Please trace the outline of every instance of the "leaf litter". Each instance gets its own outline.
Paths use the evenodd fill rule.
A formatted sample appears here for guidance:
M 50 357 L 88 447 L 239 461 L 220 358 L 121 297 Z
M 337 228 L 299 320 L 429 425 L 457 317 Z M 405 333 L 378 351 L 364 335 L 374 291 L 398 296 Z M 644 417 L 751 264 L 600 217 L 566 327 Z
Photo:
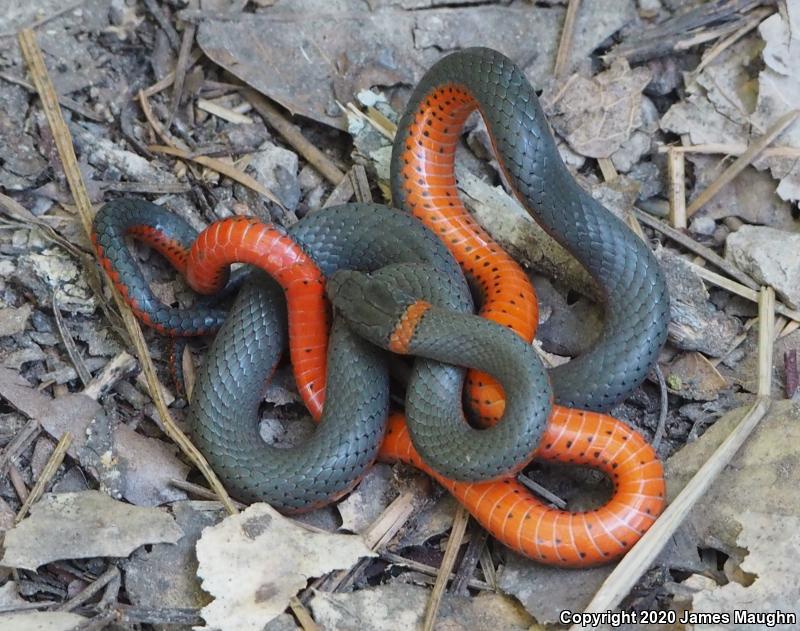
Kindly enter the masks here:
M 147 195 L 201 228 L 216 219 L 250 213 L 287 225 L 331 200 L 348 201 L 354 193 L 323 174 L 355 164 L 366 169 L 376 201 L 385 191 L 390 129 L 412 86 L 441 54 L 472 44 L 491 45 L 510 55 L 541 90 L 563 156 L 586 188 L 626 222 L 635 224 L 636 206 L 672 222 L 667 197 L 675 183 L 666 169 L 666 145 L 685 149 L 687 202 L 711 186 L 737 156 L 800 102 L 794 51 L 800 38 L 797 4 L 730 3 L 729 27 L 750 29 L 719 47 L 732 30 L 713 18 L 696 26 L 695 35 L 722 29 L 706 43 L 682 49 L 669 26 L 716 8 L 684 2 L 583 1 L 578 10 L 571 53 L 561 78 L 551 79 L 565 15 L 565 3 L 357 0 L 248 3 L 245 19 L 219 4 L 110 3 L 88 0 L 76 9 L 40 0 L 0 17 L 0 34 L 45 19 L 37 32 L 69 123 L 92 202 L 120 193 Z M 80 373 L 96 380 L 126 344 L 97 309 L 105 304 L 83 259 L 52 234 L 87 249 L 39 103 L 22 83 L 27 72 L 12 39 L 0 40 L 0 143 L 12 148 L 0 164 L 0 184 L 13 197 L 0 200 L 0 314 L 0 462 L 0 531 L 6 532 L 4 553 L 26 568 L 41 562 L 39 571 L 0 569 L 0 599 L 0 623 L 69 628 L 89 617 L 113 615 L 124 624 L 208 626 L 292 629 L 313 619 L 321 629 L 414 627 L 421 624 L 455 507 L 423 477 L 382 464 L 347 500 L 301 518 L 327 534 L 296 524 L 259 505 L 227 520 L 218 502 L 186 501 L 187 493 L 208 493 L 185 480 L 191 469 L 164 437 L 159 417 L 139 381 L 127 374 L 112 378 L 97 397 L 87 396 Z M 660 454 L 668 459 L 670 498 L 713 451 L 742 412 L 724 412 L 748 402 L 755 385 L 754 311 L 696 271 L 697 253 L 717 272 L 743 271 L 778 289 L 793 260 L 789 244 L 800 229 L 797 211 L 799 124 L 787 129 L 696 213 L 679 239 L 646 225 L 644 235 L 657 246 L 673 294 L 669 340 L 661 359 L 669 402 Z M 788 608 L 798 600 L 787 577 L 797 505 L 788 501 L 797 467 L 789 448 L 797 417 L 796 404 L 776 402 L 767 418 L 623 604 L 632 608 L 689 607 L 698 612 L 729 608 L 746 599 Z M 553 290 L 541 291 L 540 315 L 552 325 L 545 348 L 567 356 L 580 350 L 569 337 L 591 336 L 557 323 L 591 318 L 592 283 L 507 194 L 484 127 L 470 123 L 466 142 L 459 149 L 458 179 L 469 208 L 519 261 L 551 280 Z M 444 593 L 435 628 L 524 628 L 556 622 L 559 608 L 582 609 L 612 568 L 572 571 L 540 567 L 492 543 L 481 546 L 454 570 L 472 580 L 465 594 Z M 177 162 L 146 149 L 174 110 L 168 133 L 195 152 L 242 168 L 281 199 L 284 209 L 200 164 Z M 289 370 L 284 368 L 268 394 L 262 433 L 284 440 L 303 417 Z M 297 115 L 291 123 L 324 155 L 314 158 L 244 96 L 234 82 L 240 79 Z M 613 412 L 652 437 L 660 420 L 655 377 Z M 55 443 L 67 430 L 74 435 L 67 457 L 29 517 L 14 525 L 22 494 L 43 475 Z M 748 234 L 749 223 L 775 230 L 768 266 L 731 255 L 721 268 L 707 253 L 722 254 Z M 117 519 L 120 534 L 76 541 L 58 537 L 55 525 L 71 501 L 81 507 L 79 524 Z M 192 24 L 205 59 L 191 54 L 176 111 L 168 90 L 146 89 L 175 71 L 180 38 Z M 158 260 L 139 247 L 135 250 L 160 297 L 184 306 L 191 295 Z M 798 339 L 784 320 L 776 343 L 775 398 L 783 393 L 783 355 L 797 349 Z M 381 539 L 376 530 L 408 496 L 414 499 L 375 551 L 350 531 Z M 52 610 L 118 567 L 120 578 L 65 612 Z M 77 350 L 68 351 L 53 312 L 53 293 Z M 536 466 L 527 474 L 547 482 L 565 477 Z M 148 120 L 135 97 L 145 87 L 151 112 Z M 341 110 L 359 94 L 361 116 Z M 180 423 L 186 401 L 177 398 L 170 408 Z M 162 369 L 165 353 L 154 340 L 150 350 Z M 648 44 L 646 34 L 655 27 L 668 34 Z M 381 113 L 384 133 L 375 131 L 373 110 Z M 571 482 L 552 485 L 569 500 Z M 792 303 L 790 280 L 781 297 Z M 142 526 L 119 507 L 136 512 Z

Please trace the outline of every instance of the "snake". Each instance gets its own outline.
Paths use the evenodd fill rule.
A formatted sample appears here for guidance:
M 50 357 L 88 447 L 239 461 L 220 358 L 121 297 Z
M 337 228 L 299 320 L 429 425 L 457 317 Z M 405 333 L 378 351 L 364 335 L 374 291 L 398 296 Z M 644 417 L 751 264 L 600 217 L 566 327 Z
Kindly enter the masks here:
M 93 240 L 101 263 L 140 319 L 164 333 L 205 334 L 222 324 L 199 375 L 188 421 L 198 445 L 235 495 L 248 500 L 266 500 L 287 511 L 307 509 L 340 497 L 354 486 L 375 458 L 407 462 L 433 476 L 499 541 L 533 559 L 561 566 L 586 566 L 606 562 L 623 555 L 654 521 L 664 506 L 663 470 L 653 448 L 633 429 L 603 413 L 641 384 L 664 342 L 669 300 L 662 272 L 646 244 L 578 185 L 561 160 L 536 96 L 519 67 L 491 49 L 466 49 L 443 58 L 420 81 L 399 124 L 392 155 L 391 184 L 394 203 L 407 213 L 375 205 L 347 205 L 310 214 L 287 231 L 242 217 L 215 223 L 198 236 L 185 222 L 141 200 L 118 200 L 103 207 L 95 220 Z M 518 414 L 520 402 L 503 396 L 510 379 L 500 362 L 474 361 L 491 355 L 489 347 L 444 357 L 441 343 L 419 342 L 452 326 L 440 312 L 468 311 L 473 301 L 460 274 L 462 270 L 489 326 L 484 337 L 459 332 L 462 345 L 480 338 L 501 339 L 518 354 L 531 343 L 537 322 L 535 295 L 526 274 L 472 218 L 458 196 L 454 174 L 455 148 L 467 117 L 477 109 L 486 122 L 504 179 L 535 220 L 583 264 L 597 283 L 606 317 L 597 342 L 588 352 L 551 371 L 537 400 L 549 399 L 548 381 L 556 406 L 528 419 L 524 462 L 529 456 L 598 468 L 610 477 L 615 488 L 612 498 L 598 509 L 574 513 L 553 508 L 534 496 L 514 478 L 519 458 L 476 468 L 458 449 L 468 441 L 453 441 L 453 430 L 482 438 Z M 179 310 L 158 303 L 123 242 L 126 233 L 155 247 L 200 291 L 211 292 L 225 285 L 227 265 L 239 261 L 264 268 L 275 280 L 259 275 L 245 286 L 228 315 L 207 308 Z M 272 449 L 267 457 L 256 430 L 257 405 L 286 338 L 286 313 L 293 367 L 300 393 L 314 419 L 323 419 L 305 451 Z M 387 375 L 382 352 L 363 340 L 363 308 L 347 315 L 351 302 L 336 294 L 367 282 L 384 302 L 391 290 L 380 284 L 385 266 L 393 266 L 392 283 L 402 282 L 399 318 L 389 336 L 377 335 L 389 350 L 420 353 L 407 389 L 406 415 L 393 410 L 384 431 L 374 421 L 388 412 Z M 489 430 L 467 429 L 464 415 L 443 399 L 441 392 L 460 388 L 464 371 L 443 361 L 470 367 L 468 399 Z M 434 296 L 439 306 L 419 297 L 425 279 L 443 277 L 450 297 Z M 324 293 L 325 282 L 332 286 L 336 314 L 329 337 Z M 365 278 L 345 276 L 347 268 L 372 273 Z M 284 292 L 288 311 L 277 307 Z M 345 417 L 349 424 L 330 420 Z

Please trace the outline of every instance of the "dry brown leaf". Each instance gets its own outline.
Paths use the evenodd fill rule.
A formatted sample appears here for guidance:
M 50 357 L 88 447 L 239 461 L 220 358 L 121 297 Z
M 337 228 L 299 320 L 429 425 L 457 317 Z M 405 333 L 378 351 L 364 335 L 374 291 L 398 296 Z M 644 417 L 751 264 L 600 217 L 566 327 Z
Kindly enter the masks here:
M 99 557 L 125 557 L 141 545 L 164 542 L 174 543 L 184 534 L 169 514 L 162 509 L 138 507 L 114 500 L 105 494 L 97 491 L 85 491 L 77 493 L 47 494 L 31 508 L 31 515 L 5 534 L 5 554 L 0 562 L 3 566 L 34 570 L 43 565 L 57 560 Z
M 624 58 L 616 59 L 610 69 L 589 79 L 576 75 L 548 87 L 542 96 L 542 103 L 551 125 L 569 144 L 573 150 L 582 155 L 597 158 L 608 158 L 628 139 L 633 131 L 642 125 L 642 92 L 651 79 L 651 72 L 645 67 L 630 68 Z
M 692 612 L 697 613 L 726 613 L 730 615 L 729 621 L 719 625 L 702 625 L 703 629 L 724 629 L 728 631 L 749 630 L 756 626 L 762 628 L 769 627 L 788 630 L 797 628 L 796 621 L 800 619 L 800 582 L 797 577 L 800 564 L 800 518 L 795 515 L 787 515 L 778 509 L 779 513 L 765 513 L 748 510 L 742 513 L 740 520 L 742 529 L 737 539 L 738 544 L 746 551 L 746 556 L 737 569 L 744 573 L 745 585 L 734 580 L 725 585 L 702 590 L 695 594 L 692 600 Z M 770 624 L 768 619 L 737 617 L 736 611 L 743 612 L 747 617 L 759 613 L 774 614 L 779 611 L 785 614 L 793 614 L 795 622 L 790 624 Z
M 563 7 L 486 4 L 475 6 L 435 8 L 418 11 L 405 11 L 385 2 L 371 2 L 373 10 L 365 10 L 362 0 L 341 0 L 336 3 L 318 0 L 298 0 L 278 5 L 268 12 L 249 15 L 247 20 L 207 19 L 199 24 L 197 43 L 210 58 L 259 91 L 280 103 L 290 111 L 342 129 L 347 127 L 335 100 L 347 103 L 361 90 L 376 86 L 415 85 L 428 67 L 445 53 L 461 48 L 480 45 L 497 49 L 524 65 L 526 72 L 535 85 L 540 85 L 552 69 L 564 12 Z M 631 0 L 585 0 L 577 21 L 572 56 L 573 61 L 584 61 L 591 51 L 636 15 Z
M 185 479 L 190 468 L 177 457 L 175 447 L 166 442 L 139 434 L 125 424 L 111 423 L 96 400 L 82 394 L 72 394 L 53 399 L 35 389 L 17 373 L 5 368 L 0 368 L 0 395 L 29 417 L 38 419 L 46 431 L 57 440 L 68 430 L 75 436 L 67 454 L 79 460 L 86 470 L 103 482 L 104 486 L 114 493 L 137 505 L 156 505 L 185 498 L 187 494 L 171 485 L 170 479 Z
M 261 631 L 268 622 L 276 617 L 288 606 L 290 598 L 305 586 L 310 577 L 317 577 L 337 569 L 348 569 L 361 558 L 375 556 L 358 535 L 331 534 L 312 532 L 263 503 L 256 503 L 237 515 L 233 515 L 216 525 L 205 529 L 197 545 L 198 573 L 203 582 L 203 589 L 215 598 L 201 613 L 208 625 L 226 631 Z
M 718 478 L 687 520 L 687 527 L 692 531 L 697 547 L 720 549 L 730 555 L 736 555 L 738 550 L 737 538 L 742 528 L 742 513 L 743 501 L 751 511 L 763 513 L 793 513 L 797 517 L 798 506 L 786 502 L 787 497 L 795 497 L 800 486 L 800 458 L 796 447 L 800 439 L 800 405 L 787 401 L 775 401 L 765 417 L 732 462 Z M 695 442 L 689 443 L 668 460 L 665 467 L 668 501 L 672 500 L 721 443 L 746 412 L 747 408 L 739 408 L 724 415 Z
M 786 12 L 778 11 L 761 23 L 758 30 L 765 43 L 763 54 L 765 68 L 759 73 L 759 90 L 757 106 L 752 118 L 754 126 L 754 136 L 761 135 L 782 116 L 792 110 L 800 108 L 800 67 L 797 62 L 800 57 L 800 4 L 796 2 L 786 2 Z M 792 158 L 772 158 L 759 159 L 757 166 L 768 166 L 773 176 L 781 181 L 776 191 L 782 199 L 795 201 L 800 200 L 800 162 Z M 800 123 L 796 122 L 775 140 L 775 145 L 800 148 Z

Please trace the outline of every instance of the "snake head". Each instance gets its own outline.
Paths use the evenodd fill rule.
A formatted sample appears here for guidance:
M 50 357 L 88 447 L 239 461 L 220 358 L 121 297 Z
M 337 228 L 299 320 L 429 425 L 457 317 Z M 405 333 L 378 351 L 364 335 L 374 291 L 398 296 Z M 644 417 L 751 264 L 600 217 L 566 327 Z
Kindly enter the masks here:
M 397 287 L 388 279 L 366 273 L 348 270 L 339 270 L 328 281 L 326 287 L 327 294 L 337 312 L 344 317 L 350 326 L 356 333 L 375 344 L 386 348 L 391 335 L 400 319 L 410 304 L 414 303 L 415 299 Z

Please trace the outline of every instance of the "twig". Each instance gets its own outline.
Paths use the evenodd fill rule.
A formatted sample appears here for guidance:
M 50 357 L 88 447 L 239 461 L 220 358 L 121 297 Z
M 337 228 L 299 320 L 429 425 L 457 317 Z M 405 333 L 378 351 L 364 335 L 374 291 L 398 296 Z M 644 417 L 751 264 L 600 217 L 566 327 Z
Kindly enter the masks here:
M 142 0 L 145 6 L 166 36 L 172 48 L 177 51 L 180 46 L 180 39 L 175 29 L 172 25 L 156 0 Z
M 734 156 L 740 156 L 748 150 L 749 145 L 742 143 L 734 143 L 730 144 L 720 143 L 703 143 L 705 144 L 674 146 L 672 145 L 663 145 L 658 148 L 658 153 L 667 153 L 671 151 L 678 153 L 720 154 Z M 761 153 L 761 157 L 796 158 L 800 158 L 800 148 L 785 146 L 766 147 Z
M 380 550 L 393 538 L 413 513 L 415 505 L 415 496 L 413 492 L 408 491 L 395 498 L 362 535 L 365 544 L 372 550 Z M 316 580 L 300 596 L 301 602 L 306 602 L 312 593 L 312 588 L 321 589 L 328 591 L 339 591 L 351 583 L 358 574 L 372 561 L 371 557 L 360 560 L 352 569 L 338 571 Z
M 173 85 L 175 78 L 175 71 L 171 71 L 160 80 L 143 91 L 146 97 L 149 98 Z M 203 56 L 203 52 L 198 48 L 191 53 L 188 63 L 187 69 L 191 68 Z
M 469 519 L 469 513 L 463 505 L 459 504 L 457 507 L 449 539 L 436 581 L 430 595 L 426 609 L 422 631 L 432 631 L 444 592 L 458 553 L 460 549 Z
M 182 141 L 172 136 L 156 117 L 152 110 L 145 90 L 140 90 L 138 94 L 138 99 L 145 117 L 153 130 L 159 138 L 169 146 L 179 148 L 182 150 L 188 150 L 186 144 Z
M 57 97 L 33 32 L 25 29 L 19 35 L 20 46 L 43 106 L 71 190 L 76 203 L 84 230 L 88 238 L 92 231 L 92 207 L 77 162 L 71 137 L 58 105 Z M 198 468 L 218 495 L 220 500 L 230 513 L 237 513 L 236 509 L 223 486 L 203 456 L 175 423 L 161 395 L 155 370 L 140 326 L 127 305 L 103 271 L 127 330 L 133 342 L 153 400 L 163 421 L 166 433 Z
M 753 290 L 758 289 L 758 284 L 752 279 L 709 248 L 698 243 L 690 237 L 659 220 L 650 216 L 646 212 L 634 207 L 633 212 L 640 221 L 650 227 L 660 232 L 689 250 L 705 259 L 747 287 Z
M 470 535 L 470 539 L 465 553 L 451 582 L 450 589 L 451 593 L 458 595 L 468 595 L 468 588 L 488 537 L 488 532 L 476 522 L 474 520 L 471 522 Z
M 191 48 L 194 42 L 196 31 L 196 23 L 186 23 L 177 61 L 176 63 L 171 104 L 167 121 L 165 126 L 167 130 L 171 127 L 175 116 L 179 107 L 183 92 L 183 88 L 186 75 L 189 65 Z M 197 0 L 189 0 L 188 7 L 191 9 L 197 7 Z
M 83 394 L 97 400 L 103 396 L 121 380 L 133 372 L 136 368 L 136 360 L 126 351 L 122 351 L 110 360 L 96 376 L 89 381 L 83 391 Z
M 438 575 L 439 569 L 412 559 L 410 559 L 388 551 L 383 551 L 379 553 L 382 558 L 394 564 L 403 566 L 420 573 L 434 577 Z M 467 581 L 466 586 L 484 591 L 493 591 L 494 587 L 488 583 L 474 578 L 470 576 Z M 456 578 L 456 574 L 452 574 L 448 577 L 451 581 Z M 479 550 L 479 557 L 483 552 L 483 546 Z M 488 533 L 480 527 L 479 532 Z
M 282 136 L 285 141 L 295 149 L 324 177 L 333 184 L 337 185 L 345 175 L 334 163 L 331 159 L 304 137 L 299 128 L 294 125 L 281 113 L 277 107 L 270 102 L 262 95 L 250 88 L 243 88 L 243 95 L 266 121 L 274 129 Z
M 766 133 L 749 146 L 747 150 L 738 158 L 703 191 L 690 203 L 686 210 L 686 215 L 690 216 L 710 200 L 727 184 L 731 181 L 747 166 L 777 137 L 795 121 L 800 113 L 800 109 L 795 109 L 783 115 L 776 122 Z
M 567 502 L 529 477 L 521 473 L 517 475 L 518 481 L 528 488 L 546 499 L 556 507 L 563 510 L 567 507 Z
M 604 179 L 607 182 L 613 182 L 618 179 L 619 175 L 610 158 L 598 158 L 598 164 Z
M 798 386 L 797 349 L 792 349 L 784 352 L 785 384 L 785 390 L 786 396 L 789 400 L 793 397 Z
M 711 40 L 726 36 L 738 30 L 748 18 L 743 14 L 769 2 L 766 0 L 718 0 L 702 4 L 686 12 L 677 14 L 673 17 L 651 28 L 640 32 L 634 37 L 629 38 L 613 48 L 610 53 L 602 58 L 607 62 L 616 57 L 623 56 L 631 62 L 639 62 L 669 54 L 675 51 L 684 50 Z
M 668 393 L 666 384 L 663 373 L 657 362 L 654 366 L 654 370 L 659 387 L 660 399 L 660 412 L 657 427 L 652 442 L 653 449 L 657 449 L 663 437 L 665 430 L 666 419 L 668 410 Z
M 53 293 L 51 302 L 54 318 L 61 338 L 68 355 L 84 387 L 88 384 L 91 379 L 91 374 L 88 369 L 79 352 L 72 336 L 65 324 L 58 305 L 58 288 Z
M 414 510 L 415 500 L 415 494 L 409 491 L 403 493 L 394 500 L 369 527 L 363 534 L 364 543 L 371 549 L 376 550 L 382 548 L 393 538 L 410 517 Z
M 774 315 L 774 291 L 769 287 L 761 289 L 759 301 L 759 356 L 758 375 L 759 379 L 758 398 L 737 426 L 697 472 L 654 524 L 619 563 L 606 580 L 587 607 L 584 613 L 598 613 L 613 609 L 617 606 L 649 567 L 697 502 L 705 493 L 721 472 L 730 462 L 770 407 L 769 395 L 771 382 Z
M 207 99 L 201 98 L 197 100 L 197 108 L 234 124 L 249 124 L 253 122 L 249 117 Z
M 572 42 L 576 17 L 580 6 L 580 0 L 569 0 L 567 7 L 559 45 L 557 52 L 553 73 L 556 78 L 562 76 L 567 69 L 572 46 Z
M 684 153 L 673 151 L 668 151 L 668 158 L 669 192 L 670 220 L 673 227 L 677 229 L 685 229 L 687 225 L 685 181 L 685 168 Z
M 327 208 L 349 202 L 352 198 L 354 194 L 354 190 L 352 174 L 352 167 L 347 175 L 336 185 L 322 206 L 322 208 Z
M 25 451 L 25 449 L 37 439 L 42 429 L 38 419 L 31 418 L 20 431 L 16 434 L 14 438 L 5 448 L 0 455 L 0 476 L 2 476 L 6 468 L 11 461 Z
M 183 480 L 172 478 L 170 481 L 170 485 L 205 500 L 218 501 L 219 499 L 218 495 L 213 491 L 199 485 Z M 239 509 L 243 509 L 247 506 L 232 499 L 233 504 Z
M 297 597 L 292 597 L 289 602 L 289 606 L 300 624 L 304 631 L 319 631 L 320 627 L 316 624 L 307 608 L 305 606 Z
M 227 163 L 217 159 L 206 156 L 196 156 L 185 150 L 174 147 L 157 145 L 149 146 L 149 150 L 156 153 L 161 153 L 173 156 L 200 164 L 221 174 L 237 182 L 263 196 L 277 205 L 283 210 L 286 211 L 284 206 L 275 194 L 256 180 L 242 171 Z
M 485 545 L 482 549 L 479 561 L 485 578 L 489 585 L 496 591 L 497 589 L 497 576 L 495 567 L 490 550 L 488 545 Z
M 355 164 L 348 173 L 348 176 L 352 181 L 355 196 L 358 202 L 363 203 L 371 203 L 373 200 L 371 191 L 366 171 L 363 165 Z
M 109 568 L 94 581 L 80 592 L 62 604 L 55 608 L 55 611 L 70 611 L 80 606 L 86 602 L 112 581 L 120 576 L 119 568 L 112 564 Z
M 15 523 L 19 523 L 27 514 L 32 504 L 38 500 L 44 492 L 47 485 L 60 466 L 73 439 L 72 433 L 67 431 L 63 435 L 59 441 L 44 468 L 39 478 L 21 507 L 15 518 Z
M 17 466 L 13 462 L 7 463 L 8 477 L 20 501 L 25 502 L 29 496 L 30 492 L 27 487 Z
M 760 22 L 773 13 L 774 9 L 770 8 L 754 11 L 744 25 L 730 35 L 711 47 L 704 53 L 700 63 L 691 73 L 691 82 L 695 81 L 698 75 L 724 51 L 760 24 Z
M 758 292 L 707 269 L 688 261 L 686 262 L 698 276 L 711 283 L 728 291 L 753 302 L 758 302 L 759 298 Z M 796 322 L 800 322 L 800 311 L 791 309 L 781 303 L 777 303 L 775 308 L 776 312 Z

